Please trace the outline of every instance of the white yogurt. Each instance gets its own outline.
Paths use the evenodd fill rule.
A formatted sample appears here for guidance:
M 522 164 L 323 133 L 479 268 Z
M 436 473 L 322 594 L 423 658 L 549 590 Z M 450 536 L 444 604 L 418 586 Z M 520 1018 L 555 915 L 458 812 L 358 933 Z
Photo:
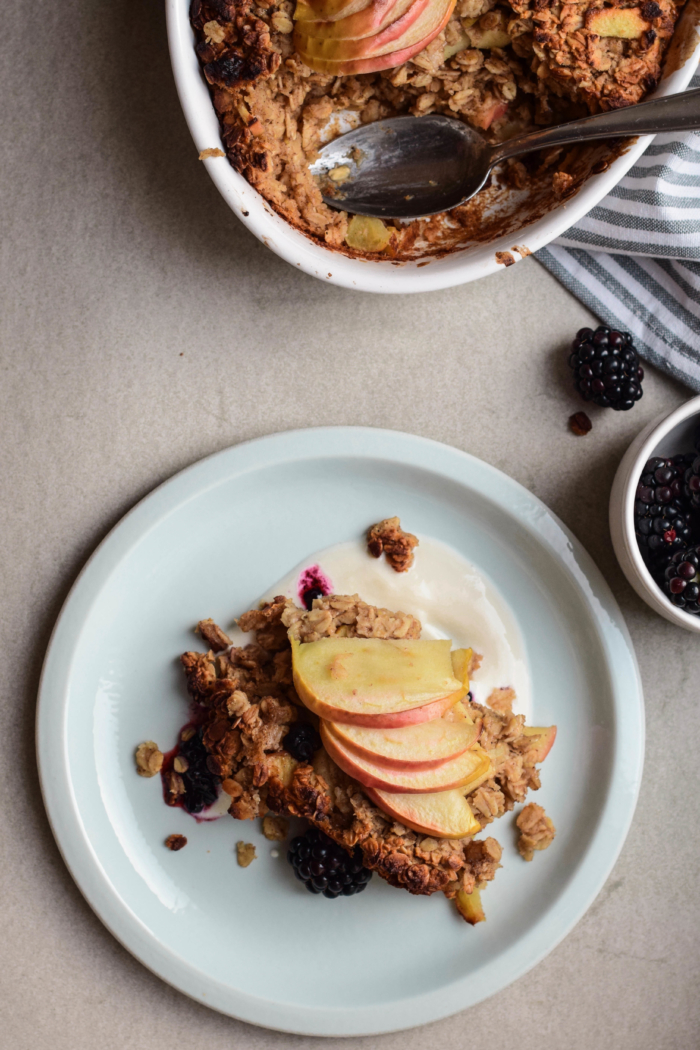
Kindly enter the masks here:
M 332 584 L 333 593 L 358 595 L 369 604 L 414 614 L 422 622 L 422 638 L 450 638 L 455 648 L 470 647 L 483 657 L 481 667 L 472 676 L 470 687 L 475 700 L 484 704 L 493 689 L 511 686 L 516 692 L 515 712 L 531 716 L 530 676 L 522 637 L 511 612 L 494 585 L 455 550 L 433 539 L 421 537 L 414 564 L 407 573 L 396 573 L 383 557 L 377 560 L 368 555 L 365 544 L 353 541 L 333 546 L 312 555 L 271 588 L 262 598 L 267 600 L 277 595 L 284 595 L 299 603 L 298 582 L 301 572 L 316 564 Z M 245 644 L 250 638 L 237 631 L 234 644 Z

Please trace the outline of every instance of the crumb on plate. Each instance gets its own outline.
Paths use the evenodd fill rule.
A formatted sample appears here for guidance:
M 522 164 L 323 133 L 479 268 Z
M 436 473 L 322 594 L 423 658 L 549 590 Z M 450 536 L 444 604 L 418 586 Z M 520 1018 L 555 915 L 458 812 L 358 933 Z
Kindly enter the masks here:
M 180 834 L 170 834 L 165 841 L 165 846 L 170 850 L 175 852 L 184 848 L 187 844 L 187 838 Z
M 145 741 L 138 746 L 135 751 L 135 757 L 137 772 L 140 776 L 149 778 L 158 774 L 162 768 L 164 756 L 156 744 L 152 741 Z
M 269 815 L 263 818 L 262 827 L 264 837 L 271 841 L 283 841 L 288 837 L 289 831 L 289 823 L 285 818 Z
M 241 840 L 236 843 L 236 849 L 238 865 L 244 868 L 248 867 L 256 858 L 256 849 L 254 845 L 250 843 L 246 843 Z

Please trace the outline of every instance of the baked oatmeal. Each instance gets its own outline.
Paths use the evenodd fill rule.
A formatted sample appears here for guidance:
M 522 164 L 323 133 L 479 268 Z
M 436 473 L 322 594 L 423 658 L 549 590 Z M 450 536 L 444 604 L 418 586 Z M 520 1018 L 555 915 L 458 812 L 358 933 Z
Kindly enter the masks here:
M 229 647 L 227 635 L 210 620 L 199 623 L 199 633 L 211 647 L 208 652 L 187 652 L 181 657 L 190 696 L 201 712 L 200 735 L 209 768 L 231 799 L 229 813 L 237 819 L 301 816 L 348 851 L 360 849 L 364 866 L 384 879 L 415 894 L 443 893 L 449 898 L 471 893 L 492 879 L 500 865 L 501 849 L 495 838 L 440 839 L 411 830 L 382 811 L 359 785 L 335 764 L 323 748 L 318 748 L 309 762 L 297 761 L 284 747 L 288 732 L 299 720 L 310 724 L 314 718 L 301 702 L 294 688 L 290 636 L 306 643 L 334 637 L 380 639 L 417 638 L 421 628 L 415 617 L 369 606 L 357 596 L 332 596 L 316 599 L 310 612 L 299 608 L 282 596 L 244 614 L 238 625 L 255 639 L 241 648 Z M 468 700 L 462 704 L 470 718 L 481 723 L 480 743 L 492 760 L 492 773 L 468 799 L 481 829 L 525 800 L 528 790 L 539 788 L 540 737 L 525 735 L 523 716 L 511 714 L 512 696 L 497 696 L 495 710 Z M 478 657 L 472 657 L 471 671 L 478 665 Z
M 450 640 L 421 640 L 422 624 L 416 615 L 368 603 L 358 595 L 330 594 L 331 580 L 317 564 L 292 575 L 288 591 L 299 594 L 306 607 L 281 594 L 242 614 L 236 627 L 251 639 L 238 645 L 211 619 L 202 620 L 195 628 L 207 650 L 186 652 L 180 657 L 192 706 L 191 721 L 181 730 L 176 748 L 164 754 L 152 740 L 137 747 L 135 758 L 140 775 L 161 771 L 166 802 L 205 820 L 228 814 L 238 820 L 259 820 L 263 837 L 274 844 L 288 840 L 291 818 L 303 818 L 310 830 L 290 844 L 287 859 L 310 891 L 333 897 L 364 891 L 372 873 L 413 894 L 443 893 L 469 924 L 485 919 L 479 894 L 500 867 L 502 852 L 497 839 L 481 833 L 541 786 L 538 767 L 552 746 L 557 727 L 526 727 L 524 715 L 514 713 L 515 689 L 493 684 L 508 668 L 491 654 L 492 668 L 485 678 L 482 656 L 470 649 L 453 649 Z M 394 572 L 407 572 L 419 539 L 402 529 L 398 517 L 374 524 L 367 532 L 368 550 L 350 543 L 353 553 L 322 556 L 333 573 L 362 564 L 371 580 L 378 575 L 372 558 L 385 553 Z M 526 860 L 551 843 L 555 828 L 540 806 L 529 804 L 518 814 L 519 851 Z M 240 839 L 235 847 L 239 866 L 248 867 L 256 857 L 255 845 Z M 421 551 L 431 577 L 437 573 L 434 541 L 425 540 Z M 425 591 L 424 568 L 413 569 L 405 594 Z
M 457 0 L 445 28 L 421 51 L 401 64 L 374 72 L 344 75 L 321 71 L 334 63 L 316 61 L 316 70 L 302 60 L 296 45 L 294 0 L 191 0 L 191 20 L 196 36 L 196 51 L 210 89 L 229 161 L 284 219 L 315 240 L 349 255 L 373 255 L 398 260 L 457 246 L 461 226 L 472 233 L 484 213 L 473 201 L 444 215 L 403 223 L 364 219 L 327 207 L 308 168 L 320 146 L 349 128 L 399 114 L 446 113 L 482 130 L 493 141 L 502 141 L 525 130 L 636 103 L 658 84 L 665 53 L 683 3 L 661 0 Z M 509 161 L 501 179 L 516 189 L 544 183 L 553 196 L 563 200 L 574 194 L 593 165 L 581 159 L 603 156 L 595 147 L 574 147 Z M 475 198 L 488 201 L 488 189 Z

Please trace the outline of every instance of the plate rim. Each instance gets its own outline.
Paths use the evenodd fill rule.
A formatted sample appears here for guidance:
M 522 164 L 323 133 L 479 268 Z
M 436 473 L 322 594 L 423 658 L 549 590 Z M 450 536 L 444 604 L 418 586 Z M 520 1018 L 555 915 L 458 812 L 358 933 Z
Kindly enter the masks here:
M 332 426 L 283 431 L 235 444 L 194 462 L 160 484 L 136 503 L 102 539 L 75 579 L 53 629 L 42 668 L 37 700 L 36 747 L 40 786 L 51 829 L 64 862 L 84 898 L 113 936 L 151 972 L 193 999 L 224 1014 L 269 1029 L 309 1036 L 352 1036 L 385 1034 L 440 1020 L 494 995 L 534 967 L 566 937 L 588 910 L 605 883 L 624 845 L 636 808 L 644 762 L 644 701 L 637 661 L 626 624 L 607 582 L 580 542 L 541 500 L 499 469 L 455 447 L 418 435 L 372 427 Z M 609 785 L 587 850 L 551 908 L 508 952 L 531 940 L 542 941 L 528 957 L 504 969 L 500 956 L 475 973 L 418 997 L 351 1009 L 301 1007 L 252 996 L 206 976 L 207 991 L 198 988 L 198 970 L 156 938 L 118 895 L 84 831 L 72 785 L 64 734 L 73 651 L 64 638 L 78 642 L 84 617 L 108 575 L 138 539 L 188 500 L 229 479 L 288 461 L 334 459 L 386 460 L 424 469 L 469 488 L 465 474 L 480 473 L 524 498 L 538 517 L 538 539 L 567 574 L 591 612 L 611 678 L 615 727 Z M 622 674 L 611 665 L 612 633 L 601 629 L 601 614 L 593 612 L 593 599 L 602 604 L 617 630 L 632 678 L 623 681 L 636 703 L 621 703 Z M 576 881 L 582 882 L 577 903 L 565 920 L 559 914 Z M 564 540 L 573 558 L 568 564 L 554 545 L 554 539 Z M 612 786 L 622 778 L 626 788 L 615 797 Z M 195 490 L 185 494 L 198 474 L 202 476 Z M 216 474 L 223 461 L 228 470 Z M 594 869 L 582 880 L 582 870 Z M 467 983 L 477 990 L 468 995 Z M 533 936 L 544 927 L 544 937 Z M 605 856 L 596 856 L 602 844 Z M 503 513 L 510 513 L 498 498 Z M 57 732 L 63 746 L 56 747 Z

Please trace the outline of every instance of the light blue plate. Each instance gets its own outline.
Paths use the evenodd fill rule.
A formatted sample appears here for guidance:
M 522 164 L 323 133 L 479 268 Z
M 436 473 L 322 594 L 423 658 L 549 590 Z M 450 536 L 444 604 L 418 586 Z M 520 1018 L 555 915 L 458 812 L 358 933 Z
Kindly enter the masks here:
M 296 1033 L 344 1035 L 389 1032 L 442 1018 L 494 994 L 542 959 L 580 919 L 601 888 L 618 855 L 633 816 L 643 764 L 643 700 L 635 659 L 622 617 L 604 580 L 584 549 L 543 504 L 509 477 L 456 449 L 406 434 L 360 428 L 330 428 L 278 434 L 221 452 L 182 472 L 146 498 L 107 537 L 83 569 L 58 620 L 43 670 L 38 709 L 38 754 L 44 799 L 59 847 L 81 891 L 111 932 L 152 971 L 198 1001 L 252 1023 Z M 552 817 L 558 832 L 553 846 L 526 865 L 516 853 L 511 815 L 488 828 L 504 846 L 504 866 L 483 896 L 488 922 L 471 929 L 441 895 L 414 898 L 375 879 L 362 896 L 332 901 L 308 894 L 254 824 L 225 819 L 204 826 L 163 804 L 158 780 L 136 777 L 132 751 L 145 738 L 169 747 L 188 713 L 177 657 L 196 644 L 190 629 L 203 616 L 227 626 L 277 579 L 314 551 L 361 535 L 371 522 L 398 514 L 411 530 L 449 543 L 490 577 L 510 605 L 523 632 L 532 674 L 535 723 L 559 725 L 558 738 L 542 772 L 543 787 L 536 797 Z M 240 838 L 257 844 L 259 859 L 246 870 L 236 866 L 234 845 Z M 188 835 L 187 849 L 171 854 L 162 842 L 173 831 Z

